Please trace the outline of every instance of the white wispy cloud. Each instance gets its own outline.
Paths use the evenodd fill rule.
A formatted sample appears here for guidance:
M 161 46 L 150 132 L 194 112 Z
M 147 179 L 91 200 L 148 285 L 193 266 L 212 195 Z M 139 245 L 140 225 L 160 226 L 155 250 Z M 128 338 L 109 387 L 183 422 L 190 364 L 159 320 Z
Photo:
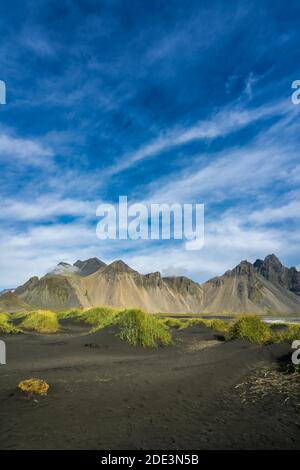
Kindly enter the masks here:
M 211 140 L 228 135 L 260 120 L 270 117 L 281 116 L 285 114 L 288 110 L 286 103 L 280 102 L 272 105 L 249 109 L 238 106 L 231 105 L 207 119 L 190 126 L 180 127 L 173 130 L 165 131 L 164 133 L 134 152 L 121 156 L 116 163 L 106 170 L 106 175 L 115 175 L 131 167 L 144 160 L 151 158 L 178 146 L 185 145 L 194 141 L 205 140 Z
M 228 241 L 233 233 L 224 231 L 222 235 L 211 237 L 207 235 L 203 250 L 191 252 L 184 251 L 183 247 L 171 247 L 166 244 L 165 248 L 149 246 L 147 250 L 127 254 L 127 259 L 130 265 L 140 272 L 145 273 L 156 271 L 160 271 L 163 275 L 184 275 L 200 282 L 204 282 L 212 277 L 220 275 L 237 265 L 241 260 L 246 259 L 253 261 L 258 257 L 265 257 L 268 253 L 276 252 L 280 256 L 284 254 L 283 247 L 283 242 L 280 242 L 280 234 L 278 234 L 278 239 L 268 240 L 264 237 L 270 234 L 262 231 L 259 235 L 254 231 L 246 231 L 239 230 L 231 240 L 231 245 Z M 243 238 L 243 234 L 248 235 Z M 234 244 L 238 240 L 238 245 Z
M 11 135 L 3 132 L 0 136 L 0 160 L 10 163 L 20 163 L 23 165 L 44 166 L 49 164 L 49 161 L 54 155 L 53 151 L 48 147 L 43 145 L 42 143 L 35 139 L 25 138 Z
M 96 211 L 97 203 L 92 201 L 87 201 L 69 198 L 59 198 L 52 196 L 42 196 L 33 201 L 24 201 L 20 199 L 2 199 L 2 208 L 0 212 L 0 219 L 13 222 L 24 221 L 28 221 L 51 220 L 63 216 L 80 216 L 81 218 L 94 216 Z
M 297 116 L 289 107 L 275 104 L 274 108 L 284 110 L 281 118 L 267 129 L 245 144 L 234 147 L 229 147 L 216 153 L 203 153 L 188 160 L 182 169 L 157 179 L 149 184 L 145 199 L 148 202 L 196 202 L 208 204 L 215 204 L 238 197 L 243 198 L 250 197 L 251 201 L 265 193 L 266 188 L 271 185 L 281 185 L 285 187 L 288 178 L 290 185 L 290 192 L 292 187 L 297 185 L 296 169 L 299 165 L 298 149 L 294 139 L 299 127 Z
M 245 82 L 245 94 L 251 99 L 253 96 L 253 89 L 254 85 L 258 82 L 258 77 L 252 72 L 250 72 Z
M 215 276 L 221 275 L 226 271 L 233 268 L 244 259 L 253 262 L 258 258 L 263 258 L 268 254 L 275 252 L 284 261 L 288 258 L 296 255 L 298 251 L 299 235 L 297 230 L 286 233 L 283 228 L 257 227 L 249 227 L 248 217 L 240 217 L 237 213 L 235 217 L 224 215 L 205 225 L 205 241 L 203 250 L 190 252 L 184 250 L 182 244 L 171 245 L 167 242 L 163 245 L 157 246 L 152 242 L 145 244 L 143 249 L 135 250 L 127 254 L 127 260 L 134 268 L 144 273 L 151 271 L 159 271 L 166 275 L 185 275 L 201 282 L 205 281 Z
M 135 269 L 143 273 L 159 271 L 164 275 L 185 275 L 201 281 L 220 274 L 246 258 L 253 261 L 256 257 L 262 257 L 271 252 L 275 252 L 281 255 L 287 254 L 287 246 L 292 254 L 295 240 L 289 245 L 281 230 L 270 229 L 265 227 L 259 229 L 246 227 L 246 219 L 233 218 L 225 215 L 206 225 L 204 250 L 191 252 L 184 250 L 184 243 L 179 242 L 175 244 L 167 241 L 160 243 L 150 240 L 142 242 L 129 240 L 122 242 L 115 240 L 100 241 L 96 237 L 95 226 L 80 222 L 39 225 L 27 229 L 23 232 L 15 228 L 8 230 L 2 229 L 0 233 L 1 255 L 0 286 L 5 287 L 10 287 L 18 285 L 26 281 L 32 275 L 44 275 L 51 268 L 61 261 L 72 263 L 78 258 L 85 259 L 93 256 L 97 256 L 105 261 L 110 262 L 114 259 L 122 258 Z M 292 240 L 295 234 L 291 233 L 287 236 Z
M 168 202 L 172 201 L 187 202 L 195 201 L 205 203 L 217 203 L 238 196 L 246 197 L 246 195 L 257 194 L 270 182 L 284 181 L 288 172 L 287 163 L 287 151 L 275 147 L 263 148 L 249 146 L 245 148 L 233 149 L 213 155 L 211 163 L 201 167 L 202 155 L 198 156 L 198 165 L 196 158 L 189 167 L 181 172 L 155 182 L 150 185 L 148 195 L 148 200 Z
M 249 221 L 254 222 L 260 224 L 264 224 L 280 222 L 286 221 L 290 219 L 295 220 L 300 220 L 300 203 L 298 199 L 297 201 L 293 201 L 286 204 L 280 206 L 270 207 L 253 212 L 249 217 Z

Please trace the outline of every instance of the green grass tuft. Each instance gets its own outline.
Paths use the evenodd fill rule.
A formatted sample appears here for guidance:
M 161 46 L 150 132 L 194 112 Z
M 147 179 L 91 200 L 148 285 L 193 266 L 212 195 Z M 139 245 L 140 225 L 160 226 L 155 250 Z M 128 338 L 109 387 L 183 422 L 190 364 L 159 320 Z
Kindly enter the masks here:
M 194 326 L 207 326 L 206 320 L 205 320 L 202 318 L 191 318 L 193 319 L 188 319 L 186 325 L 185 323 L 184 328 L 186 328 Z
M 286 341 L 287 341 L 291 343 L 295 340 L 300 340 L 300 325 L 298 324 L 288 324 L 286 329 L 282 331 L 277 332 L 273 332 L 272 337 L 272 342 L 275 343 L 280 343 Z
M 80 308 L 76 308 L 68 310 L 59 311 L 57 314 L 58 320 L 68 319 L 71 318 L 75 318 L 79 317 L 84 310 L 85 309 L 78 307 Z
M 168 327 L 171 328 L 179 329 L 183 329 L 189 326 L 189 319 L 177 318 L 167 317 L 169 318 L 164 318 L 160 321 Z
M 186 328 L 199 325 L 200 326 L 205 326 L 214 330 L 221 333 L 226 333 L 229 327 L 229 323 L 224 322 L 223 320 L 217 319 L 208 320 L 201 318 L 165 318 L 161 320 L 165 323 L 164 324 L 171 328 L 182 329 L 186 329 Z
M 293 364 L 293 372 L 299 374 L 300 374 L 300 364 Z
M 40 310 L 27 314 L 25 319 L 22 321 L 20 326 L 25 329 L 35 331 L 39 333 L 56 333 L 59 329 L 59 324 L 57 314 L 51 311 L 43 310 Z
M 134 346 L 152 347 L 156 347 L 159 345 L 170 345 L 172 342 L 172 338 L 169 330 L 163 321 L 141 310 L 135 309 L 128 310 L 125 310 L 118 315 L 117 322 L 120 329 L 119 336 L 123 340 Z
M 4 313 L 0 313 L 0 333 L 5 334 L 14 334 L 19 333 L 22 331 L 20 329 L 14 326 L 11 322 L 10 316 L 8 314 Z
M 114 319 L 118 315 L 121 310 L 108 307 L 96 307 L 92 308 L 83 308 L 73 309 L 66 311 L 62 311 L 58 313 L 58 319 L 73 319 L 76 321 L 81 321 L 89 325 L 93 326 L 91 331 L 93 332 L 112 324 Z
M 29 312 L 14 312 L 10 314 L 10 319 L 11 317 L 12 321 L 24 319 L 22 318 L 25 318 L 28 313 Z
M 263 322 L 257 315 L 251 314 L 244 314 L 238 316 L 236 320 L 230 326 L 226 335 L 226 340 L 241 339 L 245 339 L 253 343 L 264 343 L 270 341 L 272 335 L 271 330 L 268 325 Z
M 121 310 L 114 309 L 109 307 L 96 307 L 85 310 L 79 314 L 79 319 L 87 324 L 94 325 L 98 327 L 103 327 L 107 325 L 112 323 L 112 321 Z
M 204 320 L 206 325 L 207 326 L 220 333 L 222 333 L 224 334 L 228 332 L 230 326 L 229 322 L 226 322 L 220 319 L 214 319 L 210 320 Z

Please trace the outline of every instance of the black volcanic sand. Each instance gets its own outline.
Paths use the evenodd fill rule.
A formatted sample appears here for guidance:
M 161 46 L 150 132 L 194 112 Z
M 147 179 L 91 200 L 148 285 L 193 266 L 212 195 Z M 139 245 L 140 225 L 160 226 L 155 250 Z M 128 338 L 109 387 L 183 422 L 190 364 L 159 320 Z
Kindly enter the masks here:
M 86 326 L 73 324 L 69 321 L 64 323 L 63 332 L 55 335 L 29 334 L 3 337 L 7 345 L 7 365 L 0 366 L 0 399 L 1 403 L 0 420 L 1 424 L 0 449 L 250 449 L 291 449 L 300 448 L 300 418 L 297 404 L 300 400 L 300 389 L 296 389 L 296 402 L 282 394 L 275 383 L 264 397 L 260 390 L 254 401 L 248 400 L 248 391 L 255 382 L 257 375 L 263 377 L 269 369 L 281 376 L 282 358 L 289 359 L 289 345 L 262 346 L 240 341 L 226 342 L 220 340 L 211 330 L 199 325 L 185 330 L 174 330 L 174 346 L 155 349 L 133 348 L 118 339 L 113 328 L 107 328 L 94 334 L 88 334 Z M 15 388 L 19 381 L 31 377 L 44 378 L 51 386 L 47 397 L 26 397 Z

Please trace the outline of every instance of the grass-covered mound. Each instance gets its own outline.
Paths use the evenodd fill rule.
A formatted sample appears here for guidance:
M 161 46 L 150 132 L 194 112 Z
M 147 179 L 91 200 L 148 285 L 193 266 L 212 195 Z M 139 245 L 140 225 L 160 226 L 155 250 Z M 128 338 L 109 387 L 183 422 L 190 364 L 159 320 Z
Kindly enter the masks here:
M 164 322 L 152 315 L 144 312 L 144 311 L 136 309 L 130 309 L 119 313 L 116 322 L 120 328 L 119 335 L 121 339 L 134 346 L 155 347 L 162 345 L 170 345 L 172 342 L 172 338 L 169 329 L 164 323 Z
M 28 313 L 29 312 L 14 312 L 10 314 L 10 318 L 12 319 L 12 321 L 18 320 L 17 321 L 25 318 Z
M 277 343 L 284 342 L 282 341 L 287 341 L 291 343 L 295 340 L 300 340 L 300 325 L 298 324 L 288 324 L 286 328 L 282 331 L 278 332 L 273 332 L 272 338 L 272 342 Z
M 207 327 L 211 328 L 216 331 L 224 334 L 228 332 L 230 326 L 230 322 L 226 322 L 220 319 L 213 319 L 211 320 L 204 320 Z
M 8 314 L 4 313 L 0 313 L 0 333 L 5 334 L 12 334 L 19 333 L 20 331 L 20 329 L 16 328 L 12 323 Z
M 58 320 L 69 319 L 69 318 L 74 319 L 79 318 L 79 317 L 84 310 L 82 307 L 78 307 L 80 308 L 75 308 L 67 310 L 62 310 L 58 312 L 57 311 L 57 316 Z
M 117 325 L 119 329 L 119 337 L 130 344 L 135 346 L 137 345 L 155 347 L 160 344 L 163 345 L 171 344 L 172 341 L 169 329 L 162 320 L 153 315 L 137 309 L 124 310 L 107 307 L 96 307 L 85 309 L 74 309 L 67 311 L 60 312 L 58 315 L 59 319 L 64 319 L 71 318 L 77 321 L 81 321 L 92 326 L 91 332 L 95 332 L 110 325 Z
M 226 340 L 241 339 L 245 339 L 253 343 L 264 343 L 271 340 L 272 335 L 271 330 L 268 325 L 263 322 L 257 315 L 251 314 L 244 314 L 238 316 L 236 320 L 231 324 L 226 335 Z
M 212 320 L 200 318 L 173 318 L 165 318 L 162 320 L 164 324 L 171 328 L 180 329 L 186 329 L 186 328 L 199 325 L 200 326 L 205 326 L 214 330 L 221 333 L 226 333 L 229 327 L 229 323 L 224 322 L 223 320 L 217 319 L 212 319 Z
M 79 314 L 78 318 L 85 323 L 89 324 L 94 326 L 93 330 L 97 330 L 105 327 L 113 323 L 121 310 L 114 309 L 109 307 L 98 307 L 85 310 Z
M 58 319 L 73 319 L 76 321 L 81 321 L 85 323 L 94 327 L 92 331 L 100 329 L 112 324 L 117 315 L 119 314 L 120 310 L 108 307 L 96 307 L 92 308 L 82 308 L 74 309 L 66 311 L 62 311 L 58 313 Z
M 25 329 L 35 331 L 39 333 L 56 333 L 59 329 L 59 324 L 57 314 L 51 311 L 43 310 L 39 310 L 30 313 L 26 315 L 25 319 L 21 322 L 20 326 Z
M 179 329 L 183 329 L 188 327 L 190 322 L 190 319 L 180 318 L 176 318 L 168 317 L 166 318 L 162 318 L 161 321 L 164 324 L 168 327 L 171 328 Z

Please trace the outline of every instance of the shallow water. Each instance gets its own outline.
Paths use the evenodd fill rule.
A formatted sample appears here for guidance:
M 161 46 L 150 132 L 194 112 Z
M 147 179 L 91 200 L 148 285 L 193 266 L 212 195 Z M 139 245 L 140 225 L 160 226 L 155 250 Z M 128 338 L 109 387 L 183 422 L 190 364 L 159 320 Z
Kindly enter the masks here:
M 261 316 L 262 320 L 267 323 L 273 323 L 271 324 L 282 323 L 300 323 L 300 316 L 283 317 L 277 316 L 279 317 L 273 316 Z M 230 321 L 234 319 L 236 317 L 232 316 L 221 316 L 213 315 L 215 316 L 210 315 L 212 316 L 203 316 L 203 318 L 208 319 L 221 319 L 225 321 Z
M 279 317 L 273 316 L 263 316 L 261 317 L 264 322 L 269 323 L 300 323 L 300 314 L 299 316 L 283 317 L 277 316 Z M 237 317 L 235 316 L 225 315 L 200 315 L 202 314 L 198 315 L 202 318 L 210 320 L 215 319 L 220 319 L 225 321 L 229 321 L 233 320 Z M 191 315 L 187 314 L 166 314 L 164 315 L 159 315 L 162 317 L 185 318 L 194 318 L 198 316 L 195 314 Z
M 277 317 L 271 316 L 273 317 L 269 317 L 265 316 L 267 317 L 262 317 L 263 321 L 264 321 L 267 323 L 300 323 L 300 317 Z

